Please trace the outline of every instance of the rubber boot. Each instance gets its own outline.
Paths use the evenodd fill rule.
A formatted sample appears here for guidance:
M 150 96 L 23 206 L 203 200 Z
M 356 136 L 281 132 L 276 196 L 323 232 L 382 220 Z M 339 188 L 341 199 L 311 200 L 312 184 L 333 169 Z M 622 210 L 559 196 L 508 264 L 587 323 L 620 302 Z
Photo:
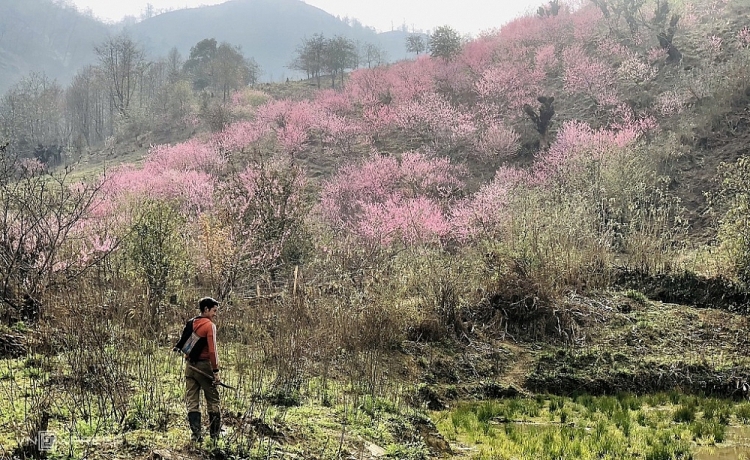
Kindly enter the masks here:
M 188 412 L 188 419 L 191 432 L 191 441 L 194 442 L 201 443 L 202 439 L 201 412 Z
M 209 424 L 210 436 L 213 441 L 217 441 L 221 432 L 221 417 L 220 413 L 209 412 Z

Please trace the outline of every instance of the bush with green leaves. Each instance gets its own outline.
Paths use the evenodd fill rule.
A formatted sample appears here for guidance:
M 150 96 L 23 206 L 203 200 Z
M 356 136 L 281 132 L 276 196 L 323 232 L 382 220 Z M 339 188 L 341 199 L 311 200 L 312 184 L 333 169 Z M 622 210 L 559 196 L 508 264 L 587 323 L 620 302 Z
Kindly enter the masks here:
M 130 267 L 129 272 L 144 283 L 147 290 L 147 299 L 152 318 L 156 317 L 168 295 L 181 285 L 190 270 L 190 264 L 184 236 L 182 232 L 186 225 L 185 217 L 166 202 L 158 201 L 146 201 L 141 205 L 125 241 L 125 254 Z

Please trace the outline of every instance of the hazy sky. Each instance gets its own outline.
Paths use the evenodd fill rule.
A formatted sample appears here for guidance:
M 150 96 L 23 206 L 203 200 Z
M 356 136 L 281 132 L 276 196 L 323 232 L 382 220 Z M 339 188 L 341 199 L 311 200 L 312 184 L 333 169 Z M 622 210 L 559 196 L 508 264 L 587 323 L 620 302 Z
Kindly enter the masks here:
M 429 30 L 447 24 L 462 33 L 470 33 L 474 35 L 483 30 L 500 26 L 510 20 L 536 8 L 547 1 L 543 0 L 304 0 L 309 4 L 320 8 L 334 15 L 356 18 L 365 25 L 374 27 L 379 31 L 387 31 L 405 24 L 410 28 Z M 180 9 L 222 3 L 227 0 L 67 0 L 83 11 L 90 9 L 96 17 L 109 21 L 118 21 L 128 14 L 138 18 L 149 2 L 156 10 L 165 9 Z

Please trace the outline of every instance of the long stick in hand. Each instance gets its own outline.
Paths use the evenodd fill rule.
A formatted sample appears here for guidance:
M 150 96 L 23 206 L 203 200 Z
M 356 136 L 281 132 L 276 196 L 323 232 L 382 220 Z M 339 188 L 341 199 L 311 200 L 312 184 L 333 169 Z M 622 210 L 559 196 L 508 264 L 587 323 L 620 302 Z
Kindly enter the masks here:
M 212 376 L 207 373 L 200 370 L 189 364 L 187 364 L 187 367 L 196 372 L 208 378 L 213 380 L 213 376 Z M 226 388 L 236 390 L 236 388 L 229 385 L 223 383 L 223 382 L 213 383 L 216 385 L 222 386 Z

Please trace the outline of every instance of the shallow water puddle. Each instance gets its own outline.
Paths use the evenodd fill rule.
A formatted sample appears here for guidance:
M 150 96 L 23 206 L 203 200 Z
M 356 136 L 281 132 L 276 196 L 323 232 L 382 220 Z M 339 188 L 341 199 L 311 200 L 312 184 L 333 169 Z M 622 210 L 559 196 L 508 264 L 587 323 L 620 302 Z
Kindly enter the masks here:
M 750 427 L 746 426 L 735 427 L 727 427 L 727 438 L 725 442 L 717 446 L 701 447 L 695 453 L 695 460 L 750 460 Z

